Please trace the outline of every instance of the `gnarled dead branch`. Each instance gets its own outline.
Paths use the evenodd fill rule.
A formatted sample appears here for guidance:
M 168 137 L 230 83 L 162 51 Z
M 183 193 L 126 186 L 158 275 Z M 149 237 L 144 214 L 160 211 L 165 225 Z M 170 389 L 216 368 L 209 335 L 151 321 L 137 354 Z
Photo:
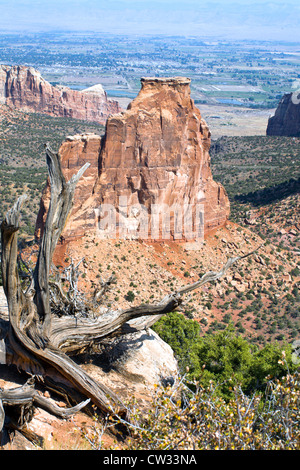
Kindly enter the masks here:
M 7 363 L 14 363 L 20 368 L 32 374 L 45 376 L 53 370 L 65 379 L 78 391 L 93 402 L 103 413 L 110 413 L 113 408 L 119 415 L 126 411 L 119 398 L 105 386 L 95 381 L 76 364 L 70 357 L 93 344 L 115 335 L 121 335 L 126 332 L 148 328 L 163 315 L 176 309 L 181 303 L 185 294 L 200 287 L 206 283 L 220 279 L 234 263 L 250 254 L 229 259 L 221 270 L 208 272 L 200 280 L 164 297 L 160 302 L 151 305 L 144 304 L 130 308 L 117 310 L 107 309 L 104 313 L 93 315 L 89 314 L 101 300 L 105 291 L 114 280 L 110 278 L 107 282 L 103 282 L 88 302 L 78 291 L 77 283 L 80 262 L 76 264 L 72 261 L 70 266 L 65 269 L 63 275 L 69 286 L 68 290 L 64 289 L 61 277 L 57 270 L 50 276 L 53 253 L 71 210 L 76 184 L 89 164 L 84 165 L 67 183 L 61 170 L 60 157 L 46 145 L 46 154 L 51 190 L 50 204 L 35 267 L 32 271 L 28 270 L 28 274 L 31 278 L 26 290 L 22 289 L 18 271 L 18 246 L 17 237 L 20 224 L 20 210 L 26 198 L 22 196 L 7 214 L 1 225 L 2 257 L 1 262 L 4 290 L 7 298 L 9 314 L 9 325 L 4 338 L 7 351 Z M 0 431 L 4 420 L 4 407 L 24 402 L 47 407 L 55 413 L 72 413 L 85 406 L 87 401 L 80 402 L 77 407 L 62 411 L 52 407 L 33 390 L 32 383 L 11 392 L 0 391 Z

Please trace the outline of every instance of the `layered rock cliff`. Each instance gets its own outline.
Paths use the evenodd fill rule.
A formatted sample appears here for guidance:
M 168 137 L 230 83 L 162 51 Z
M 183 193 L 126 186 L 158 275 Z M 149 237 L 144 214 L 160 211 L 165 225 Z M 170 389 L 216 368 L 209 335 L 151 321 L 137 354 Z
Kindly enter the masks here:
M 65 117 L 96 122 L 104 125 L 109 115 L 113 113 L 117 113 L 121 111 L 118 102 L 112 100 L 108 100 L 107 96 L 101 85 L 97 85 L 82 91 L 71 90 L 70 88 L 61 86 L 53 86 L 43 78 L 39 72 L 32 67 L 18 66 L 11 66 L 0 65 L 0 103 L 5 104 L 29 112 L 37 112 L 59 117 Z
M 281 136 L 300 137 L 300 91 L 292 93 L 285 94 L 280 101 L 276 110 L 274 116 L 270 117 L 268 121 L 267 129 L 266 134 L 270 136 Z
M 211 173 L 209 152 L 210 144 L 210 131 L 190 96 L 190 80 L 185 78 L 143 78 L 141 91 L 135 100 L 131 102 L 126 111 L 112 115 L 107 120 L 104 138 L 93 134 L 72 136 L 66 139 L 60 149 L 63 168 L 67 179 L 87 161 L 92 164 L 80 181 L 75 193 L 74 208 L 63 234 L 65 238 L 81 236 L 90 231 L 96 231 L 99 236 L 122 237 L 125 229 L 125 238 L 145 238 L 149 240 L 172 239 L 184 240 L 201 238 L 204 234 L 225 224 L 229 214 L 229 200 L 222 185 L 214 181 Z M 42 197 L 36 228 L 37 235 L 41 232 L 45 218 L 49 199 L 49 186 Z M 110 207 L 115 211 L 114 218 L 107 220 Z M 117 228 L 109 227 L 111 221 Z M 157 219 L 157 211 L 162 212 Z M 158 220 L 158 225 L 152 223 Z

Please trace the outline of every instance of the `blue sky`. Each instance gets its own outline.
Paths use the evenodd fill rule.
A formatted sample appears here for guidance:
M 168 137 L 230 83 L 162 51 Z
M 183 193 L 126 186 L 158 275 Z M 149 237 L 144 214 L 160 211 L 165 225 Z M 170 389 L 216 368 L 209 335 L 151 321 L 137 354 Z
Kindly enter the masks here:
M 254 39 L 300 41 L 300 9 L 299 0 L 288 0 L 283 3 L 279 0 L 137 0 L 0 0 L 0 25 L 1 31 L 33 31 L 66 30 L 89 31 L 134 34 L 153 34 L 184 35 L 204 37 L 217 37 L 227 39 Z

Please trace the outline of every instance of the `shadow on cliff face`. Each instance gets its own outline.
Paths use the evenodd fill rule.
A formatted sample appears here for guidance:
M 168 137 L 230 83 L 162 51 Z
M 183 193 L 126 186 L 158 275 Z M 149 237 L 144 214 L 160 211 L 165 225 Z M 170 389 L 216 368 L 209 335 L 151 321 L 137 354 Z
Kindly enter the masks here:
M 286 198 L 292 195 L 299 194 L 300 192 L 300 177 L 297 179 L 291 178 L 290 180 L 271 187 L 266 188 L 245 194 L 235 196 L 235 201 L 242 203 L 249 203 L 256 207 L 263 206 Z

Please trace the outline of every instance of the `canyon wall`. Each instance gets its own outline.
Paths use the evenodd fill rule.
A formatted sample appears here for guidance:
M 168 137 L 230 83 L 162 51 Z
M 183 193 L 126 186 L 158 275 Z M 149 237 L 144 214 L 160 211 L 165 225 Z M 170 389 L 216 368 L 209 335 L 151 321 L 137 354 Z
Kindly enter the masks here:
M 268 121 L 267 130 L 266 134 L 269 136 L 281 136 L 300 137 L 300 91 L 292 93 L 285 94 L 280 101 L 276 110 L 274 116 L 270 117 Z
M 39 72 L 32 67 L 20 66 L 10 66 L 0 65 L 0 103 L 23 110 L 23 111 L 44 113 L 56 117 L 65 117 L 96 122 L 103 125 L 105 124 L 108 116 L 113 113 L 118 113 L 121 109 L 117 101 L 109 100 L 101 85 L 97 85 L 82 91 L 78 91 L 62 86 L 53 86 L 43 78 Z
M 92 164 L 79 182 L 75 194 L 74 207 L 63 234 L 65 238 L 78 237 L 95 230 L 99 236 L 111 236 L 106 209 L 111 206 L 116 212 L 117 239 L 125 226 L 126 238 L 136 238 L 136 231 L 138 226 L 139 237 L 151 240 L 173 239 L 178 240 L 197 239 L 209 232 L 225 224 L 229 214 L 229 200 L 222 185 L 214 181 L 211 173 L 209 152 L 210 144 L 210 131 L 190 96 L 190 79 L 180 78 L 141 78 L 142 88 L 137 98 L 132 101 L 126 111 L 112 115 L 107 119 L 105 136 L 101 137 L 93 134 L 75 136 L 67 138 L 60 148 L 63 170 L 67 179 L 87 161 Z M 43 194 L 35 232 L 39 236 L 43 227 L 49 202 L 49 186 Z M 159 226 L 153 227 L 153 213 L 160 210 Z M 169 228 L 164 232 L 165 216 L 169 217 Z M 192 224 L 183 222 L 186 213 L 192 220 Z M 182 216 L 183 228 L 177 215 Z

